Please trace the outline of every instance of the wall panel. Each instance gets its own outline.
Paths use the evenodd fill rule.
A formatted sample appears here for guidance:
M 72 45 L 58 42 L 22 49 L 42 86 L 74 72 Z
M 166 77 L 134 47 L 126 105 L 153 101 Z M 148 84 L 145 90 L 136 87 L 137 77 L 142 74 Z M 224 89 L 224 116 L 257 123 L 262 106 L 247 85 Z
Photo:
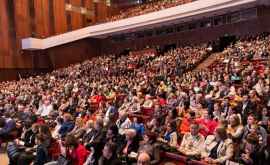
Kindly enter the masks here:
M 14 3 L 14 7 L 15 13 L 14 13 L 16 28 L 17 49 L 18 47 L 16 54 L 20 54 L 21 44 L 21 39 L 31 36 L 30 22 L 29 7 L 29 1 L 27 0 L 16 0 L 16 3 Z
M 9 0 L 1 0 L 0 3 L 0 36 L 0 56 L 8 56 L 12 54 L 10 47 L 11 49 L 10 40 L 11 40 L 9 36 L 9 24 L 7 8 L 7 1 Z M 4 66 L 0 66 L 1 69 Z
M 100 2 L 96 4 L 97 10 L 96 8 L 97 16 L 96 17 L 97 21 L 104 21 L 106 18 L 108 14 L 107 7 L 105 3 L 104 2 Z
M 83 27 L 82 24 L 83 26 L 82 19 L 82 14 L 77 12 L 71 12 L 71 20 L 72 30 L 75 30 Z M 77 7 L 81 6 L 81 0 L 70 0 L 70 3 L 75 6 Z
M 54 20 L 55 32 L 56 34 L 60 34 L 66 32 L 67 30 L 66 12 L 65 9 L 65 0 L 55 0 L 53 1 L 54 5 L 53 3 L 54 9 Z
M 34 2 L 35 12 L 35 16 L 36 32 L 36 36 L 39 38 L 45 38 L 49 36 L 50 36 L 49 22 L 49 5 L 48 0 L 35 0 Z

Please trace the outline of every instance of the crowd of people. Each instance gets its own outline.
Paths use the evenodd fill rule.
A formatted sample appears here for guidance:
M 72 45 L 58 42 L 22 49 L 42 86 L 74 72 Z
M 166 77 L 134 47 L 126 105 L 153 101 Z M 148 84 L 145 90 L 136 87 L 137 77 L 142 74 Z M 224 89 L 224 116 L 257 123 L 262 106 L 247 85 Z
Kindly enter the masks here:
M 269 146 L 267 142 L 267 135 L 270 131 L 270 121 L 269 117 L 270 99 L 269 85 L 270 81 L 269 66 L 270 38 L 267 34 L 242 40 L 227 48 L 217 60 L 208 69 L 197 71 L 192 71 L 201 61 L 211 55 L 205 45 L 180 47 L 169 51 L 163 54 L 147 53 L 135 56 L 131 54 L 122 56 L 112 55 L 96 57 L 82 63 L 54 71 L 43 76 L 32 77 L 18 81 L 0 82 L 0 143 L 7 143 L 7 152 L 11 164 L 30 164 L 41 165 L 46 164 L 103 165 L 134 164 L 160 164 L 163 151 L 185 156 L 190 160 L 196 160 L 206 164 L 223 164 L 230 161 L 245 164 L 265 165 L 269 160 Z
M 127 18 L 141 15 L 157 11 L 173 7 L 191 2 L 195 0 L 165 0 L 167 1 L 162 0 L 159 0 L 140 5 L 124 10 L 120 11 L 120 13 L 116 15 L 114 15 L 106 19 L 107 22 L 119 20 Z

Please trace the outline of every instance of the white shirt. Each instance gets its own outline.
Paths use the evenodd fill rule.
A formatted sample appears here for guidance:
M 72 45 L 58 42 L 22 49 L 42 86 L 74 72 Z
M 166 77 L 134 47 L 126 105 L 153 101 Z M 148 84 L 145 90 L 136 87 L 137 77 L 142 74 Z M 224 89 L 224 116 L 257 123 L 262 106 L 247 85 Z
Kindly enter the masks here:
M 48 116 L 49 114 L 53 109 L 53 108 L 52 104 L 51 104 L 47 106 L 43 104 L 39 107 L 39 108 L 37 112 L 37 114 L 41 115 L 43 117 L 44 116 Z

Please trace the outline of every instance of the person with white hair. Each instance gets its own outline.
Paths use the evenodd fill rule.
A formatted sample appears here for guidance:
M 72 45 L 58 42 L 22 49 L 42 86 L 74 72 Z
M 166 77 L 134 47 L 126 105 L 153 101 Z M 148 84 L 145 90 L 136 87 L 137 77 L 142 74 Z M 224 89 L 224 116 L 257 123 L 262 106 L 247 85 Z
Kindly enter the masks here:
M 131 124 L 132 124 L 129 118 L 128 119 L 128 114 L 125 112 L 120 112 L 119 114 L 119 118 L 116 122 L 116 124 L 119 130 L 119 134 L 122 135 L 124 135 L 126 129 L 130 128 Z
M 139 154 L 137 162 L 137 165 L 150 165 L 150 157 L 148 153 L 144 152 L 143 152 Z
M 125 130 L 125 140 L 121 143 L 119 149 L 118 147 L 118 152 L 120 156 L 129 162 L 131 157 L 132 158 L 132 154 L 137 153 L 137 152 L 139 148 L 139 139 L 137 133 L 135 129 L 129 129 Z

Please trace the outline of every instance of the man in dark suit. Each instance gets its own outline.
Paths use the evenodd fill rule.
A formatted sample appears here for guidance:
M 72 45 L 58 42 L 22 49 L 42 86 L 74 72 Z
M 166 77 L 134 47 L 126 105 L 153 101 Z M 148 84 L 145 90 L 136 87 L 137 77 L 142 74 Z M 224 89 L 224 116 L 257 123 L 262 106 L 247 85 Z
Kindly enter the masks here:
M 237 110 L 241 115 L 242 117 L 242 121 L 244 125 L 246 124 L 248 115 L 251 114 L 258 115 L 253 113 L 257 112 L 256 111 L 255 108 L 256 108 L 254 104 L 253 104 L 249 98 L 249 96 L 248 95 L 244 95 L 243 98 L 242 102 L 240 102 L 237 106 Z

